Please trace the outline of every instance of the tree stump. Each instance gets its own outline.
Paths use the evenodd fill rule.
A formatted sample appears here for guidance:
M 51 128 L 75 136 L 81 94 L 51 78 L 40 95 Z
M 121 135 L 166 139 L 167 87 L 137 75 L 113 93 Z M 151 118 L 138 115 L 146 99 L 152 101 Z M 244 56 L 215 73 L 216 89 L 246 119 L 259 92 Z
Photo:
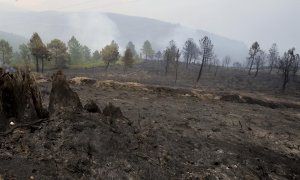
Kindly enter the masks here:
M 123 114 L 120 108 L 119 107 L 115 107 L 111 102 L 104 108 L 103 113 L 103 115 L 108 116 L 114 118 L 122 118 L 123 116 Z
M 52 79 L 52 88 L 50 96 L 49 109 L 50 114 L 53 114 L 61 112 L 70 112 L 81 111 L 83 108 L 77 93 L 72 91 L 67 81 L 65 76 L 62 71 L 58 71 L 57 73 L 53 74 Z
M 94 100 L 89 100 L 88 102 L 84 107 L 84 108 L 87 112 L 94 113 L 101 113 L 101 111 L 99 107 L 96 103 L 97 102 L 92 101 Z
M 48 112 L 43 108 L 41 96 L 38 87 L 34 78 L 30 73 L 26 73 L 23 71 L 19 70 L 14 73 L 5 73 L 0 67 L 0 131 L 5 130 L 8 126 L 10 119 L 15 119 L 16 123 L 29 122 L 35 120 L 39 118 L 44 118 L 48 117 Z

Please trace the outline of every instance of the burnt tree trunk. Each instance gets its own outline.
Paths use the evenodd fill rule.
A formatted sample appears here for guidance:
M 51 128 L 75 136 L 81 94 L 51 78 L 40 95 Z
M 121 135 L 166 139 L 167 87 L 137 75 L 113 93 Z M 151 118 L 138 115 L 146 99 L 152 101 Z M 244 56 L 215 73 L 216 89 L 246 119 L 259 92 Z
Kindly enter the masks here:
M 196 83 L 197 81 L 198 83 L 201 77 L 204 64 L 205 60 L 204 57 L 203 57 L 201 66 L 199 72 L 197 79 Z
M 175 85 L 177 83 L 178 73 L 179 57 L 179 48 L 176 55 L 175 69 Z
M 248 75 L 252 74 L 251 73 L 251 72 L 254 62 L 253 58 L 250 59 L 252 59 L 250 65 L 249 72 L 248 70 Z
M 35 59 L 36 57 L 36 71 L 39 72 L 39 66 L 38 57 L 36 55 Z
M 105 70 L 106 71 L 107 71 L 110 64 L 109 61 L 106 65 Z
M 42 74 L 44 71 L 44 58 L 40 59 L 42 60 Z
M 49 107 L 49 111 L 51 115 L 54 114 L 61 112 L 70 112 L 81 111 L 83 108 L 77 93 L 73 91 L 72 90 L 69 85 L 66 79 L 66 76 L 61 72 L 63 71 L 59 71 L 53 75 L 52 78 L 52 88 L 50 96 Z
M 214 75 L 215 77 L 217 74 L 217 73 L 219 66 L 216 66 L 216 67 Z
M 289 72 L 286 68 L 284 71 L 283 78 L 282 92 L 283 91 L 285 91 L 287 83 L 289 82 Z
M 3 50 L 2 54 L 3 58 L 2 56 L 3 65 L 5 62 L 5 54 Z
M 259 66 L 257 64 L 255 76 L 253 77 L 257 77 L 259 70 Z
M 186 69 L 188 69 L 188 67 L 190 60 L 190 56 L 189 53 L 186 59 Z
M 273 70 L 273 61 L 270 66 L 270 69 L 269 74 L 271 74 Z
M 170 54 L 171 53 L 167 52 L 167 55 L 165 69 L 165 75 L 169 74 L 168 73 L 169 66 L 170 60 Z
M 34 120 L 48 117 L 48 112 L 43 108 L 41 96 L 36 83 L 33 77 L 28 73 L 22 71 L 18 71 L 12 74 L 8 73 L 3 73 L 2 69 L 0 72 L 1 76 L 0 77 L 0 131 L 5 130 L 8 126 L 9 121 L 13 120 L 16 123 L 30 122 Z

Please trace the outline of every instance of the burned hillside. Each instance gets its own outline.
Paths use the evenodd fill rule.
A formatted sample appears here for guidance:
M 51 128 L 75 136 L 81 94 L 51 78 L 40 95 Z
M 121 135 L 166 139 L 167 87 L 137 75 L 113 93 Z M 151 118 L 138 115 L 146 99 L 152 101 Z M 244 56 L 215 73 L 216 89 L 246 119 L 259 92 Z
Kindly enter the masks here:
M 5 179 L 99 179 L 204 179 L 299 179 L 299 108 L 297 102 L 293 102 L 294 106 L 280 106 L 284 103 L 279 99 L 268 100 L 255 96 L 240 94 L 236 95 L 227 93 L 175 87 L 113 81 L 104 81 L 91 78 L 72 78 L 61 71 L 40 76 L 22 72 L 1 74 L 1 95 L 2 101 L 1 114 L 6 125 L 0 134 L 0 178 Z M 24 101 L 17 100 L 16 107 L 31 107 L 34 115 L 31 119 L 18 119 L 17 113 L 8 114 L 6 102 L 14 102 L 15 96 L 24 97 Z M 4 88 L 13 88 L 27 89 L 32 91 L 8 91 L 17 93 L 3 97 L 8 92 Z M 44 116 L 38 116 L 38 108 L 34 107 L 33 99 L 38 99 Z M 22 92 L 31 92 L 29 96 Z M 23 79 L 17 82 L 20 75 Z

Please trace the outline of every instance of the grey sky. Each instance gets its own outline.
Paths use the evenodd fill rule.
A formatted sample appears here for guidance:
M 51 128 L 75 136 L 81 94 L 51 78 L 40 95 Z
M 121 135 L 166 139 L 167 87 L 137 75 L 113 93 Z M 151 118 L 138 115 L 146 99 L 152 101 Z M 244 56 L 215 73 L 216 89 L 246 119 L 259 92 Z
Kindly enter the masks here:
M 294 46 L 300 51 L 300 20 L 296 19 L 300 17 L 300 0 L 183 0 L 92 0 L 4 0 L 0 0 L 0 2 L 5 3 L 9 6 L 16 6 L 21 9 L 40 11 L 48 10 L 65 11 L 98 11 L 111 12 L 130 15 L 148 17 L 179 24 L 197 29 L 201 29 L 230 38 L 243 41 L 249 45 L 254 41 L 260 42 L 263 48 L 268 49 L 274 41 L 277 43 L 281 51 Z

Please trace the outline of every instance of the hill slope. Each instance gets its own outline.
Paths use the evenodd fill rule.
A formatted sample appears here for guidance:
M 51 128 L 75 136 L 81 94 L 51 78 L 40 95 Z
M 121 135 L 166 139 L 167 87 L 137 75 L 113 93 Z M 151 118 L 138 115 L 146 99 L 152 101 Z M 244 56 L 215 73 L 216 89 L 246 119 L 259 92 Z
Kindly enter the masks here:
M 3 40 L 1 39 L 8 41 L 11 46 L 12 46 L 14 51 L 18 51 L 19 45 L 25 43 L 29 42 L 28 41 L 26 38 L 15 34 L 5 32 L 1 31 L 0 32 L 0 40 Z
M 73 34 L 83 44 L 87 45 L 93 49 L 100 49 L 112 40 L 116 40 L 120 44 L 121 48 L 126 46 L 128 41 L 133 41 L 136 45 L 137 49 L 139 49 L 144 41 L 148 39 L 152 42 L 153 46 L 156 50 L 161 50 L 166 47 L 170 40 L 175 40 L 180 47 L 181 47 L 187 38 L 193 38 L 197 41 L 207 34 L 212 40 L 215 46 L 215 51 L 221 58 L 228 54 L 232 56 L 234 60 L 243 60 L 247 52 L 247 47 L 244 43 L 206 32 L 206 31 L 190 29 L 177 24 L 173 24 L 152 19 L 139 17 L 127 16 L 118 14 L 106 13 L 97 13 L 93 12 L 87 13 L 70 13 L 54 12 L 10 12 L 0 12 L 0 30 L 20 35 L 29 39 L 33 32 L 38 32 L 46 43 L 47 42 L 54 38 L 59 38 L 66 42 L 70 39 Z

